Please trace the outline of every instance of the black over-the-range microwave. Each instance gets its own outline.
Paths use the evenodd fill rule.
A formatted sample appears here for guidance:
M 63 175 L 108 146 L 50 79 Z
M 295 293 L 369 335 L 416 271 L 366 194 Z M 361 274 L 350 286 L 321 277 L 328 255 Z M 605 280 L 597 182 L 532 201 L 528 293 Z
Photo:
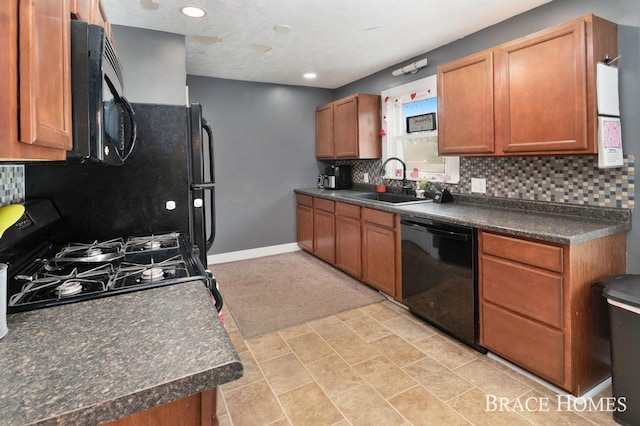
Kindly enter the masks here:
M 136 131 L 135 114 L 130 104 L 123 95 L 123 78 L 120 64 L 112 44 L 103 27 L 80 21 L 71 20 L 71 67 L 72 89 L 73 139 L 73 149 L 68 152 L 67 158 L 85 161 L 96 161 L 113 165 L 121 165 L 134 149 L 136 140 Z

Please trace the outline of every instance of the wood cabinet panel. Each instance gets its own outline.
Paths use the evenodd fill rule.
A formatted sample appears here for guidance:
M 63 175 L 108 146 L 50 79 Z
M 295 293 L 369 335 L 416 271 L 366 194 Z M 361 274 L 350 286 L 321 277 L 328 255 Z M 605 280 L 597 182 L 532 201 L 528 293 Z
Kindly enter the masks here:
M 443 155 L 528 155 L 597 154 L 597 142 L 596 63 L 617 56 L 617 25 L 590 14 L 446 64 L 438 66 L 438 89 L 439 153 Z
M 326 104 L 328 105 L 321 106 L 316 109 L 316 158 L 334 158 L 333 127 L 333 104 Z
M 493 51 L 485 51 L 446 64 L 438 68 L 438 149 L 440 154 L 466 154 L 470 153 L 485 154 L 494 152 L 494 102 Z
M 363 208 L 362 213 L 363 221 L 380 225 L 386 227 L 390 228 L 394 228 L 395 224 L 395 215 L 392 213 L 382 211 L 368 208 Z
M 313 242 L 314 238 L 313 233 L 314 233 L 313 208 L 309 206 L 299 203 L 296 209 L 297 231 L 297 242 L 300 248 L 309 252 L 313 253 L 314 249 Z
M 361 278 L 361 253 L 362 249 L 361 240 L 361 223 L 360 219 L 347 216 L 336 215 L 336 266 L 345 272 L 357 278 Z
M 518 262 L 561 273 L 564 269 L 563 256 L 563 248 L 545 243 L 535 242 L 497 234 L 483 233 L 482 249 L 484 254 L 489 254 Z
M 165 404 L 104 424 L 106 426 L 131 426 L 154 425 L 172 425 L 195 426 L 217 426 L 218 422 L 215 411 L 216 407 L 216 390 L 214 389 L 196 394 Z
M 594 141 L 587 138 L 586 25 L 584 21 L 578 21 L 539 33 L 534 37 L 503 44 L 498 50 L 500 84 L 496 101 L 496 115 L 497 119 L 496 134 L 498 141 L 504 152 L 587 151 L 595 152 Z
M 364 282 L 381 291 L 395 298 L 395 288 L 396 266 L 395 262 L 396 254 L 396 238 L 394 230 L 379 226 L 371 223 L 363 222 L 362 229 L 363 234 L 362 259 L 362 278 Z
M 358 106 L 356 96 L 334 102 L 334 136 L 335 156 L 345 158 L 354 158 L 358 157 Z
M 335 201 L 319 198 L 314 198 L 314 202 L 313 203 L 314 209 L 320 210 L 333 213 L 335 209 Z
M 25 0 L 7 0 L 0 3 L 0 49 L 3 53 L 0 57 L 0 160 L 66 160 L 66 149 L 70 148 L 72 143 L 71 134 L 70 75 L 68 3 L 52 0 L 29 2 Z
M 335 264 L 335 220 L 333 211 L 329 212 L 328 211 L 320 210 L 316 207 L 313 211 L 314 243 L 314 251 L 315 255 L 331 264 Z M 314 204 L 320 199 L 315 198 Z
M 557 384 L 564 384 L 564 357 L 563 334 L 558 330 L 540 324 L 487 303 L 483 303 L 483 319 L 482 326 L 483 346 Z
M 20 73 L 20 140 L 25 143 L 45 146 L 65 150 L 72 149 L 70 42 L 70 27 L 68 2 L 57 0 L 42 0 L 36 1 L 20 0 L 20 53 L 19 57 Z
M 483 299 L 546 324 L 559 329 L 563 326 L 562 310 L 563 306 L 563 279 L 562 275 L 547 272 L 534 268 L 484 255 L 482 259 L 483 265 Z
M 356 94 L 316 108 L 316 157 L 320 159 L 376 159 L 381 158 L 381 139 L 379 132 L 381 128 L 380 105 L 380 96 L 367 94 Z

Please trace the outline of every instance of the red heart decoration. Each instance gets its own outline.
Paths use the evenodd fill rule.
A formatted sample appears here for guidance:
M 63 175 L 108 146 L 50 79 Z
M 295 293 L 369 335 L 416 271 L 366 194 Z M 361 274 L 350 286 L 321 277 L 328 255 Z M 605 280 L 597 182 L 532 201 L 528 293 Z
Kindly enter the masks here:
M 385 104 L 388 100 L 389 98 L 389 96 L 386 96 L 384 100 Z
M 414 97 L 415 99 L 416 93 L 412 93 L 410 96 L 413 101 Z

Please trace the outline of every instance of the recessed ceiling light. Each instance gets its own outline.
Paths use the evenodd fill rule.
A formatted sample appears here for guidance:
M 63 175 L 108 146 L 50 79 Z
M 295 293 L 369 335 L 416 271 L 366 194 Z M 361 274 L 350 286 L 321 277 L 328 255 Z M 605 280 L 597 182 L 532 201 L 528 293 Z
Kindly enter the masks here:
M 279 33 L 287 33 L 291 31 L 292 29 L 291 25 L 281 24 L 273 27 L 274 31 L 275 31 Z
M 206 15 L 206 11 L 198 7 L 190 6 L 186 6 L 181 8 L 181 11 L 184 15 L 195 18 L 199 18 L 204 16 Z
M 309 79 L 314 79 L 318 76 L 314 73 L 309 72 L 311 73 L 306 73 L 304 74 L 304 78 Z

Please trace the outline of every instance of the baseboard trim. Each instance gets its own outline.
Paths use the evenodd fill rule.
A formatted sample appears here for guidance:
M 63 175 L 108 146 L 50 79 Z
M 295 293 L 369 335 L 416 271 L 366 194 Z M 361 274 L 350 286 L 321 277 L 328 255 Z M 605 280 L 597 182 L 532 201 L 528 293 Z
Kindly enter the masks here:
M 295 243 L 289 243 L 285 244 L 237 251 L 210 255 L 207 256 L 208 265 L 212 265 L 261 257 L 279 254 L 292 252 L 300 250 L 299 246 Z

